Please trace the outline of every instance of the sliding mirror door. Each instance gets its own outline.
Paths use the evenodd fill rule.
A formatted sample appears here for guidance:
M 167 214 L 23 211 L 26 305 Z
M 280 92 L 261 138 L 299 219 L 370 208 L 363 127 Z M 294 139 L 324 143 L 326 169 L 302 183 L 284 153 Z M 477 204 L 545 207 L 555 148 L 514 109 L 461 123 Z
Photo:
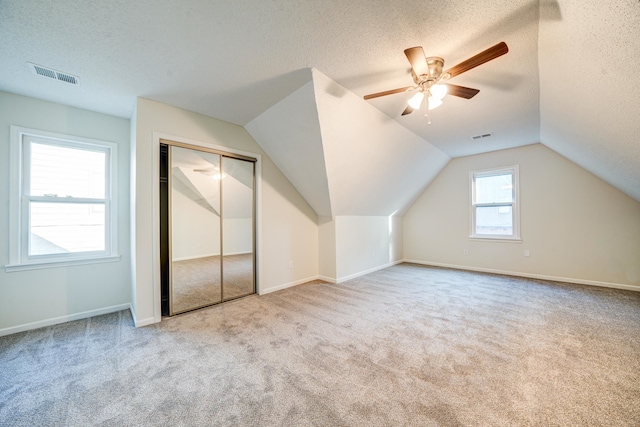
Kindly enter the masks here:
M 221 176 L 220 165 L 221 155 L 179 147 L 171 145 L 170 150 L 171 176 L 170 212 L 171 236 L 170 244 L 171 264 L 171 314 L 174 314 L 221 302 L 222 298 L 220 227 L 220 184 Z
M 161 156 L 161 265 L 163 314 L 173 315 L 255 293 L 255 159 L 233 157 L 226 153 L 174 143 L 161 146 Z
M 254 228 L 254 166 L 254 162 L 226 157 L 222 157 L 222 223 L 223 261 L 223 299 L 227 300 L 254 293 Z

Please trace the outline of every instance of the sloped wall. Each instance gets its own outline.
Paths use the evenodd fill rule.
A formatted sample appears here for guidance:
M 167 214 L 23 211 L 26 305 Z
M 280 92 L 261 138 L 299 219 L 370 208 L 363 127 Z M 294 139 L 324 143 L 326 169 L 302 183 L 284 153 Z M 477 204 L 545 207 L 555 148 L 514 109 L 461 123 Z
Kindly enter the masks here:
M 333 216 L 391 216 L 406 209 L 411 203 L 449 161 L 449 157 L 431 144 L 405 128 L 354 94 L 314 68 L 312 71 L 315 97 L 318 108 L 318 118 L 322 135 L 322 141 Z
M 640 80 L 637 75 L 640 62 L 640 4 L 636 1 L 607 2 L 575 0 L 563 0 L 557 3 L 562 19 L 546 19 L 545 12 L 551 2 L 540 1 L 541 17 L 539 31 L 540 103 L 541 122 L 540 139 L 542 143 L 598 176 L 640 202 L 640 149 L 638 144 L 640 101 Z
M 454 159 L 412 206 L 404 217 L 404 260 L 486 271 L 502 272 L 586 283 L 640 288 L 640 203 L 563 157 L 539 143 L 535 145 Z M 469 171 L 511 165 L 518 164 L 520 168 L 521 243 L 469 240 L 470 226 Z M 525 249 L 530 251 L 530 257 L 524 255 Z
M 314 68 L 310 70 L 311 81 L 249 123 L 246 128 L 286 175 L 319 216 L 319 276 L 330 281 L 341 281 L 390 265 L 402 259 L 401 214 L 449 161 L 449 157 L 438 149 Z
M 314 95 L 314 86 L 309 72 L 309 82 L 247 124 L 245 127 L 314 210 L 317 215 L 331 216 L 331 205 L 326 173 L 326 169 L 317 110 Z
M 311 81 L 249 123 L 246 128 L 280 168 L 319 216 L 388 216 L 403 212 L 448 162 L 450 158 L 441 151 L 384 114 L 316 69 L 311 69 Z

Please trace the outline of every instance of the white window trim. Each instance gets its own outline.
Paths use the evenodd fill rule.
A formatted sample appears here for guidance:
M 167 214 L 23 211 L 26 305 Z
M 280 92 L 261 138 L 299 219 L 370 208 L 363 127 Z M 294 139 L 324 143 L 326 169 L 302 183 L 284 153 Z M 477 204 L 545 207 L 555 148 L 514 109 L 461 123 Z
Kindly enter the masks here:
M 469 172 L 469 193 L 470 201 L 469 205 L 470 209 L 469 213 L 470 229 L 469 240 L 505 242 L 516 243 L 521 242 L 520 231 L 520 205 L 519 174 L 519 165 L 508 166 L 472 171 Z M 501 235 L 475 234 L 476 227 L 475 202 L 475 178 L 479 177 L 505 174 L 512 173 L 513 179 L 513 188 L 514 196 L 512 205 L 513 223 L 513 235 L 509 236 Z
M 21 127 L 11 125 L 10 130 L 10 165 L 9 230 L 9 264 L 4 267 L 6 272 L 106 262 L 119 261 L 117 236 L 118 232 L 117 181 L 117 143 L 92 139 Z M 91 253 L 72 254 L 64 256 L 56 255 L 34 257 L 28 260 L 25 256 L 26 250 L 25 246 L 27 230 L 23 228 L 22 211 L 23 207 L 22 198 L 23 153 L 22 144 L 25 136 L 49 139 L 61 143 L 66 143 L 74 145 L 81 144 L 87 146 L 92 146 L 108 152 L 109 160 L 109 166 L 107 170 L 107 194 L 105 194 L 109 214 L 105 225 L 106 231 L 105 251 L 97 254 Z

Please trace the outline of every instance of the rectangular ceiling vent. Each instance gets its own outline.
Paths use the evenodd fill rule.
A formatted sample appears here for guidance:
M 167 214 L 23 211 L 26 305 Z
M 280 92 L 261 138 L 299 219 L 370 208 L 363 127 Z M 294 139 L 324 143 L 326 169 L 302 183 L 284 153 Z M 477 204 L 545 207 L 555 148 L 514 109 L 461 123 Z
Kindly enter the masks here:
M 490 137 L 494 135 L 491 133 L 487 133 L 485 134 L 477 135 L 472 137 L 473 140 L 477 140 Z
M 28 63 L 31 70 L 36 74 L 45 77 L 68 83 L 75 85 L 79 85 L 79 78 L 70 74 L 62 72 L 38 65 L 32 63 Z

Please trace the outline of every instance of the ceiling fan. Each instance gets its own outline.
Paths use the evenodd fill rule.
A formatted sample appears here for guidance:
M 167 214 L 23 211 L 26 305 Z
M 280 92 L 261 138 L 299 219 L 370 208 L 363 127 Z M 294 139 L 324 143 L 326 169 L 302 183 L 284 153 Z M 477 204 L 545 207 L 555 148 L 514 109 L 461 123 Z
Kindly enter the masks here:
M 416 94 L 408 100 L 408 105 L 401 115 L 407 115 L 420 108 L 425 97 L 427 98 L 426 107 L 427 112 L 426 117 L 428 117 L 428 110 L 436 108 L 442 104 L 442 98 L 448 94 L 468 99 L 475 96 L 480 90 L 443 82 L 503 55 L 508 52 L 508 47 L 505 42 L 501 42 L 443 72 L 444 60 L 439 57 L 425 57 L 423 48 L 419 46 L 405 49 L 404 52 L 411 66 L 411 74 L 415 85 L 372 94 L 364 96 L 365 100 L 393 94 L 417 90 Z

